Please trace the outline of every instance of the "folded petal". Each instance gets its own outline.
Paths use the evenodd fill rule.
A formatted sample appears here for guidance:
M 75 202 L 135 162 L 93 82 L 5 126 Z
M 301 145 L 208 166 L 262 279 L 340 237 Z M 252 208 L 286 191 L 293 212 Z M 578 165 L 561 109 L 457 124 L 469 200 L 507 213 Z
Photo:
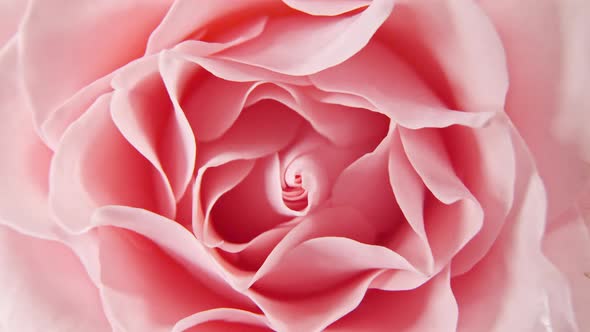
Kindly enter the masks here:
M 452 286 L 459 305 L 459 331 L 488 330 L 503 330 L 536 331 L 544 330 L 563 331 L 580 331 L 576 325 L 568 283 L 559 272 L 542 254 L 541 243 L 546 223 L 547 199 L 542 181 L 534 168 L 534 164 L 522 141 L 513 132 L 512 137 L 514 143 L 517 169 L 515 188 L 515 200 L 501 233 L 488 253 L 471 271 L 452 280 Z
M 189 256 L 193 263 L 198 260 L 199 267 L 188 264 L 187 256 L 175 256 L 179 249 L 185 253 L 191 247 L 196 248 L 196 238 L 191 246 L 186 246 L 190 234 L 185 230 L 186 236 L 173 238 L 159 234 L 157 238 L 152 239 L 138 233 L 117 227 L 106 227 L 102 226 L 98 229 L 100 238 L 99 249 L 102 291 L 105 302 L 112 311 L 113 316 L 126 331 L 170 331 L 179 320 L 197 312 L 218 308 L 234 308 L 246 310 L 257 310 L 246 299 L 228 289 L 228 284 L 214 281 L 209 274 L 196 273 L 195 268 L 203 273 L 207 263 L 196 256 Z M 141 213 L 112 210 L 100 216 L 105 225 L 112 223 L 125 223 L 133 230 L 133 225 L 148 220 L 137 220 Z M 174 233 L 173 229 L 160 226 L 167 234 Z M 151 226 L 158 226 L 157 222 L 149 221 Z M 148 235 L 149 230 L 143 229 L 143 233 Z M 170 225 L 174 225 L 174 221 L 168 221 Z M 142 215 L 149 218 L 151 215 Z M 183 244 L 178 243 L 180 238 Z
M 0 223 L 7 224 L 23 233 L 45 238 L 54 236 L 53 231 L 55 224 L 50 218 L 48 205 L 49 177 L 49 165 L 53 152 L 44 145 L 35 130 L 31 111 L 26 102 L 22 91 L 19 87 L 17 60 L 17 42 L 13 39 L 6 47 L 0 51 L 0 67 L 3 77 L 0 83 L 0 154 L 2 158 L 0 165 Z
M 62 0 L 48 1 L 33 0 L 22 25 L 21 35 L 22 39 L 22 53 L 21 58 L 25 76 L 25 83 L 34 111 L 36 123 L 39 127 L 56 108 L 80 89 L 143 54 L 148 36 L 164 15 L 169 5 L 168 1 L 138 1 L 134 0 L 116 1 L 112 0 L 97 2 L 84 0 L 71 3 Z M 59 84 L 48 84 L 48 82 L 59 82 Z
M 587 309 L 590 305 L 590 291 L 588 287 L 590 271 L 590 235 L 579 209 L 572 208 L 549 225 L 543 240 L 543 251 L 549 259 L 560 271 L 567 279 L 569 284 L 576 318 L 580 332 L 590 328 L 590 319 L 586 313 Z
M 395 291 L 369 290 L 360 304 L 350 313 L 326 329 L 326 331 L 398 331 L 402 332 L 439 331 L 452 332 L 456 331 L 457 323 L 459 314 L 457 304 L 450 286 L 450 273 L 447 267 L 427 283 L 413 290 Z
M 510 78 L 510 83 L 505 110 L 533 153 L 540 174 L 547 188 L 549 207 L 548 215 L 550 222 L 570 208 L 571 202 L 577 198 L 590 179 L 588 132 L 583 124 L 588 123 L 588 95 L 585 91 L 588 84 L 588 76 L 581 74 L 587 72 L 590 62 L 585 55 L 590 44 L 586 35 L 590 6 L 584 1 L 520 1 L 516 3 L 504 1 L 483 1 L 479 3 L 494 23 L 505 47 Z
M 271 17 L 264 32 L 256 39 L 220 53 L 219 57 L 285 74 L 301 76 L 312 74 L 339 64 L 352 56 L 363 48 L 369 41 L 382 23 L 387 19 L 393 8 L 394 1 L 388 0 L 374 0 L 368 7 L 359 13 L 338 17 L 314 16 L 299 14 Z
M 239 22 L 232 21 L 232 17 L 241 17 L 244 13 L 255 8 L 258 10 L 253 12 L 263 12 L 278 7 L 276 2 L 272 0 L 258 0 L 246 2 L 237 2 L 230 5 L 214 0 L 176 0 L 172 5 L 163 20 L 152 33 L 149 38 L 147 45 L 146 53 L 152 54 L 180 43 L 183 40 L 193 35 L 202 31 L 216 22 L 223 19 L 223 27 L 235 26 Z
M 182 111 L 176 109 L 171 101 L 165 86 L 154 63 L 152 68 L 141 73 L 134 84 L 124 87 L 119 87 L 114 91 L 111 102 L 111 112 L 114 123 L 122 134 L 158 171 L 169 191 L 172 199 L 178 201 L 183 195 L 193 174 L 196 151 L 196 145 L 192 131 Z
M 230 330 L 234 330 L 248 332 L 253 332 L 270 331 L 270 327 L 268 321 L 263 315 L 237 309 L 223 308 L 200 312 L 185 318 L 178 322 L 174 327 L 172 332 L 181 332 L 189 330 L 193 332 L 221 332 Z
M 157 171 L 121 134 L 113 122 L 109 108 L 111 97 L 110 93 L 99 98 L 84 115 L 67 130 L 51 162 L 49 199 L 51 207 L 62 225 L 72 232 L 81 232 L 90 227 L 90 216 L 96 208 L 104 205 L 117 204 L 150 209 L 169 216 L 174 214 L 175 205 L 167 199 L 165 185 Z
M 494 23 L 474 1 L 419 1 L 403 0 L 398 2 L 396 9 L 383 26 L 378 35 L 390 45 L 392 49 L 414 68 L 433 92 L 435 92 L 451 107 L 470 112 L 478 112 L 485 111 L 498 112 L 503 109 L 509 78 L 506 62 L 505 50 Z
M 372 0 L 321 0 L 317 1 L 303 0 L 282 0 L 288 5 L 293 8 L 311 15 L 332 16 L 340 15 L 360 8 L 366 7 L 371 4 Z
M 355 95 L 364 98 L 372 105 L 371 110 L 384 114 L 403 127 L 414 129 L 428 127 L 438 128 L 458 124 L 474 127 L 480 127 L 486 124 L 500 109 L 481 108 L 476 112 L 469 112 L 450 110 L 435 93 L 417 74 L 414 70 L 389 48 L 385 44 L 375 40 L 349 59 L 341 64 L 310 76 L 312 83 L 321 90 L 332 92 Z
M 0 21 L 4 22 L 0 30 L 0 51 L 6 46 L 11 38 L 17 33 L 19 25 L 24 14 L 28 3 L 27 1 L 13 0 L 8 1 L 3 1 L 0 5 Z
M 92 282 L 80 261 L 68 247 L 62 243 L 29 237 L 0 225 L 0 288 L 2 295 L 0 302 L 0 327 L 7 331 L 37 331 L 41 327 L 46 330 L 70 332 L 81 331 L 100 332 L 112 329 L 105 316 L 98 290 Z

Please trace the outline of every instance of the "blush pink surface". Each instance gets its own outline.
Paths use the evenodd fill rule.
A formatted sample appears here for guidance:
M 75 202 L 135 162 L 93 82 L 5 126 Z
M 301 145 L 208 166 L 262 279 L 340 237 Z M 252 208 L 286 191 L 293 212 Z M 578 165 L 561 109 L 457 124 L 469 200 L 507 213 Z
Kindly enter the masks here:
M 586 331 L 590 329 L 590 140 L 585 124 L 590 122 L 590 96 L 585 92 L 590 76 L 589 3 L 575 0 L 418 1 L 400 0 L 256 0 L 231 3 L 215 0 L 90 1 L 17 0 L 0 3 L 0 294 L 0 331 L 421 331 Z

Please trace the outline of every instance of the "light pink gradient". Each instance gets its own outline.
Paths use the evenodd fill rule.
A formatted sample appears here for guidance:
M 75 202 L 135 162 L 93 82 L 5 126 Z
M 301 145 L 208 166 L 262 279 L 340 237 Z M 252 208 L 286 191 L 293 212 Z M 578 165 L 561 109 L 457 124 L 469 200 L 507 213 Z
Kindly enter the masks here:
M 17 331 L 319 331 L 524 331 L 583 332 L 590 329 L 590 140 L 583 124 L 589 120 L 588 77 L 590 41 L 583 33 L 590 29 L 590 5 L 581 0 L 501 1 L 357 0 L 258 0 L 231 4 L 215 0 L 90 1 L 10 0 L 0 4 L 0 289 L 0 331 Z

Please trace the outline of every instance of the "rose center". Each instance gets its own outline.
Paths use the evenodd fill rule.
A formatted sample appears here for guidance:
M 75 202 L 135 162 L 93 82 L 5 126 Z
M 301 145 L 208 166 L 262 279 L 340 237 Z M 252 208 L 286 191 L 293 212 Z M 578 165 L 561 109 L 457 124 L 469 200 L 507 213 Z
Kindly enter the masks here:
M 282 197 L 284 202 L 287 207 L 295 211 L 302 211 L 307 207 L 308 203 L 307 195 L 307 191 L 303 184 L 303 179 L 300 174 L 296 174 L 292 179 L 292 181 L 287 181 L 283 184 Z

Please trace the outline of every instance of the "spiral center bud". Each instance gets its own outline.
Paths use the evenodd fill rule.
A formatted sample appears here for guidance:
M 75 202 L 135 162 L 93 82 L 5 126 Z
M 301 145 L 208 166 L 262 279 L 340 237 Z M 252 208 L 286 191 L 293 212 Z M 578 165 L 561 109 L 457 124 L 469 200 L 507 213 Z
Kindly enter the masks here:
M 295 211 L 301 211 L 305 209 L 308 205 L 307 192 L 303 185 L 303 179 L 300 174 L 295 174 L 291 181 L 286 182 L 283 184 L 282 197 L 284 202 L 287 207 Z

